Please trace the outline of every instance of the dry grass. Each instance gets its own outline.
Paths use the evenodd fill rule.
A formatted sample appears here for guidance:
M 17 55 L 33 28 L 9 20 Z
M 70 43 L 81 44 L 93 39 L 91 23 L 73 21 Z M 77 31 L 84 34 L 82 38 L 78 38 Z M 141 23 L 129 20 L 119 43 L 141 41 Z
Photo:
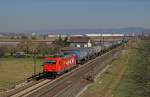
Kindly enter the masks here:
M 33 74 L 33 59 L 31 58 L 15 58 L 9 57 L 11 58 L 0 58 L 0 88 L 6 88 L 10 87 L 7 85 L 10 83 L 18 82 L 22 80 L 26 80 L 25 79 Z M 42 71 L 42 66 L 39 66 L 42 64 L 42 60 L 39 60 L 38 58 L 37 63 L 37 73 L 41 71 Z

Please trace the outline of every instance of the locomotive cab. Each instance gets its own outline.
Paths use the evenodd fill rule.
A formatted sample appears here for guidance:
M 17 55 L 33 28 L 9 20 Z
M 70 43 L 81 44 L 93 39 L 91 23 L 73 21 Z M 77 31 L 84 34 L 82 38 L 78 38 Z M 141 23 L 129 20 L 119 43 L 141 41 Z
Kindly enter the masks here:
M 48 60 L 44 62 L 44 72 L 50 72 L 51 70 L 55 70 L 56 68 L 56 66 L 57 60 Z
M 43 71 L 46 76 L 53 76 L 57 74 L 58 70 L 57 64 L 59 63 L 60 59 L 58 58 L 46 58 L 43 65 Z

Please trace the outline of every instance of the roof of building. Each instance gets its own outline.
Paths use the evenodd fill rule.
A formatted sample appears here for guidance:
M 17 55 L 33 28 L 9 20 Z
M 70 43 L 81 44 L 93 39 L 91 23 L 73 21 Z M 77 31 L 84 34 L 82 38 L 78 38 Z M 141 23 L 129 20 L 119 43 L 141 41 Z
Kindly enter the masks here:
M 69 43 L 70 42 L 82 43 L 86 43 L 89 42 L 90 38 L 86 36 L 77 36 L 75 37 L 70 37 Z

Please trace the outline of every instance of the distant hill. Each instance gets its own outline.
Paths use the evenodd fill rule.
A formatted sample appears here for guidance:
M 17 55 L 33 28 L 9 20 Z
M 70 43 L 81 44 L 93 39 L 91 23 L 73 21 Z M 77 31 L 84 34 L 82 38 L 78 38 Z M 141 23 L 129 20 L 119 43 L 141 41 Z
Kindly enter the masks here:
M 96 33 L 94 34 L 99 33 L 112 33 L 110 34 L 115 33 L 121 33 L 130 34 L 135 33 L 135 35 L 138 35 L 142 33 L 143 32 L 149 32 L 150 34 L 150 29 L 139 27 L 128 27 L 126 28 L 120 28 L 104 29 L 61 29 L 51 30 L 53 29 L 49 30 L 35 31 L 29 32 L 19 32 L 21 33 L 17 32 L 0 32 L 0 34 L 5 35 L 21 35 L 19 34 L 23 35 L 21 34 L 27 35 L 31 35 L 32 32 L 33 32 L 39 35 L 43 35 L 54 34 L 69 34 L 67 35 L 74 34 L 83 34 Z

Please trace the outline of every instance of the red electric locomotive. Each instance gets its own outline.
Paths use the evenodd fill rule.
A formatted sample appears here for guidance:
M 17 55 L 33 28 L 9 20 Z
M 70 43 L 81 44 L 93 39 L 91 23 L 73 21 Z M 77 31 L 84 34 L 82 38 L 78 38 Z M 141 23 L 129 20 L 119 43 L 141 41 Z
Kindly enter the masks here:
M 56 77 L 56 75 L 59 75 L 65 72 L 66 71 L 67 71 L 72 68 L 76 66 L 76 56 L 74 55 L 60 55 L 62 56 L 53 57 L 49 57 L 45 58 L 44 64 L 43 67 L 43 71 L 47 76 Z

